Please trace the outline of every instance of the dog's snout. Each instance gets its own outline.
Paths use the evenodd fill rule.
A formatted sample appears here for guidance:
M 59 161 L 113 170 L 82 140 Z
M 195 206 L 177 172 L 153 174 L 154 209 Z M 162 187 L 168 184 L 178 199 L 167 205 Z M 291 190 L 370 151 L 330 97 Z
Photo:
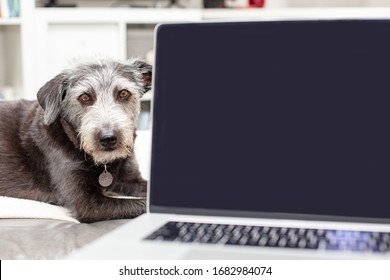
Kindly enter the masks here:
M 117 133 L 114 131 L 106 130 L 102 130 L 104 131 L 99 132 L 98 136 L 99 142 L 103 148 L 110 149 L 116 148 L 115 147 L 117 143 Z

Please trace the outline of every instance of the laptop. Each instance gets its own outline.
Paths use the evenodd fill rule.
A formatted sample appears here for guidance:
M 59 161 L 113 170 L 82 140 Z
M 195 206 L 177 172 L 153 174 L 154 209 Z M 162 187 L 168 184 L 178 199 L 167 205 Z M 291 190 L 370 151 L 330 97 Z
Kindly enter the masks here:
M 351 259 L 390 259 L 390 20 L 324 20 L 315 21 L 217 22 L 162 24 L 155 29 L 155 57 L 153 91 L 151 172 L 147 212 L 70 256 L 77 259 Z

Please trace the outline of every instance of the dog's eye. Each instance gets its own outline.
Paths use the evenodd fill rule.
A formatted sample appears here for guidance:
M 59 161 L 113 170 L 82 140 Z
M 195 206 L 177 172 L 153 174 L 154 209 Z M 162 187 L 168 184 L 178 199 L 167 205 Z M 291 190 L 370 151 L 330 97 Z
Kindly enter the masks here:
M 80 95 L 78 99 L 81 103 L 86 105 L 91 104 L 93 100 L 92 100 L 91 96 L 85 93 L 81 95 Z
M 123 100 L 129 98 L 131 94 L 129 91 L 125 90 L 120 90 L 118 93 L 118 98 Z

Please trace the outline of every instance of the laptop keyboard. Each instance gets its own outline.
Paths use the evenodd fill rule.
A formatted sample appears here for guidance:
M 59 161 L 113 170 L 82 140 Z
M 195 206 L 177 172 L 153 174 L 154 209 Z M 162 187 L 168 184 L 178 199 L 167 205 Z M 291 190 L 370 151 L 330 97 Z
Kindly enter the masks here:
M 250 226 L 222 224 L 194 223 L 180 222 L 169 222 L 144 239 L 149 240 L 157 240 L 183 242 L 246 246 L 293 248 L 327 250 L 332 250 L 380 252 L 386 253 L 390 252 L 390 233 L 380 232 L 352 231 L 317 229 L 299 228 L 275 227 Z

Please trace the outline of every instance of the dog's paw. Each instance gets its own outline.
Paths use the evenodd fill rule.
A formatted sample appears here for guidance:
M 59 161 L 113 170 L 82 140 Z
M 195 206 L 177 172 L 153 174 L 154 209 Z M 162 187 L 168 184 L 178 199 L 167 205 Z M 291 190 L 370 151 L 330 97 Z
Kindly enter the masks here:
M 105 196 L 123 196 L 142 197 L 146 197 L 147 191 L 147 182 L 144 180 L 135 180 L 130 183 L 118 185 L 112 188 L 108 188 L 102 191 Z
M 131 185 L 129 189 L 130 193 L 131 196 L 140 197 L 146 197 L 147 193 L 147 182 L 143 180 L 141 181 L 135 182 Z

